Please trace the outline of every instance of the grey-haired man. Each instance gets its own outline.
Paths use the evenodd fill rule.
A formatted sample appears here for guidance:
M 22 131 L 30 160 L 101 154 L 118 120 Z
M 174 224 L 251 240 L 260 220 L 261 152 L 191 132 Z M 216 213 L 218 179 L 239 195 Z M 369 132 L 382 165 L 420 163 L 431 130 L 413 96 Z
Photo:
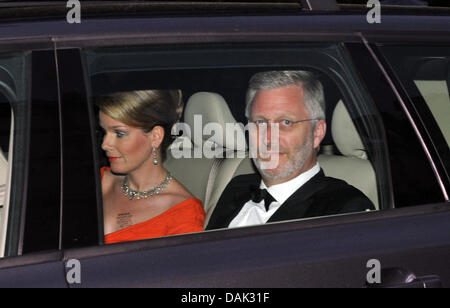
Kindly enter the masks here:
M 228 184 L 210 218 L 207 229 L 248 226 L 278 221 L 363 211 L 375 209 L 372 202 L 359 190 L 341 180 L 325 176 L 317 161 L 317 150 L 326 133 L 325 108 L 323 89 L 321 84 L 312 73 L 305 71 L 271 71 L 256 74 L 251 78 L 247 95 L 246 115 L 250 123 L 254 123 L 257 128 L 255 133 L 250 134 L 250 142 L 256 146 L 256 157 L 252 159 L 260 174 L 243 175 L 236 177 Z M 272 127 L 276 127 L 278 135 L 274 142 Z M 275 165 L 267 164 L 276 161 Z

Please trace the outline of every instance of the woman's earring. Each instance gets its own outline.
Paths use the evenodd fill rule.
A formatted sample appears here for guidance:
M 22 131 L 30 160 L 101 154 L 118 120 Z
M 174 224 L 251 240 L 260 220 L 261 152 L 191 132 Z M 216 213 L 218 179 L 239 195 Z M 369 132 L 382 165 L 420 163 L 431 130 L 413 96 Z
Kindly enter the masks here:
M 153 161 L 154 165 L 157 165 L 158 163 L 157 155 L 156 151 L 156 147 L 153 147 Z

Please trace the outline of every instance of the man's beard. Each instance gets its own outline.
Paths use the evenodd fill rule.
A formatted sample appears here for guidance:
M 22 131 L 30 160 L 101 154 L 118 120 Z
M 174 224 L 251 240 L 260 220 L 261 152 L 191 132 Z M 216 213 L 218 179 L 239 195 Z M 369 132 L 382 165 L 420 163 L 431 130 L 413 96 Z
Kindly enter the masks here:
M 309 137 L 307 137 L 304 143 L 294 149 L 294 154 L 285 164 L 280 172 L 274 173 L 269 171 L 274 169 L 262 168 L 263 161 L 262 163 L 258 158 L 253 158 L 254 163 L 256 167 L 262 176 L 269 179 L 274 180 L 285 178 L 290 176 L 297 171 L 303 168 L 307 160 L 312 154 L 314 150 L 313 145 L 313 133 L 311 133 Z

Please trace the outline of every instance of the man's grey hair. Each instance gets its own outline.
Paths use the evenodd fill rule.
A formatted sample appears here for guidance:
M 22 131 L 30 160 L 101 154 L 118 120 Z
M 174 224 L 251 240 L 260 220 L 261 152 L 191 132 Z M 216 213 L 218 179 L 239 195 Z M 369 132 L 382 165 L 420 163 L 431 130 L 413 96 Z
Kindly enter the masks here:
M 313 72 L 299 70 L 295 71 L 270 71 L 258 73 L 252 76 L 249 82 L 249 86 L 247 90 L 245 116 L 250 120 L 253 101 L 256 95 L 259 90 L 268 90 L 293 85 L 301 87 L 304 92 L 304 101 L 306 109 L 311 119 L 321 119 L 325 120 L 325 103 L 323 87 L 319 80 L 317 78 Z

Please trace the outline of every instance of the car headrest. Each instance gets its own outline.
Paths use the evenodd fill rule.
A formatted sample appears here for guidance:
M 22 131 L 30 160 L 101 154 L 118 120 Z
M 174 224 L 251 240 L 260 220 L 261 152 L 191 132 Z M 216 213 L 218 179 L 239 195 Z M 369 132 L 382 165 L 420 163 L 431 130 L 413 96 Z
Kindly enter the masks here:
M 331 130 L 332 136 L 336 145 L 339 150 L 344 156 L 348 156 L 355 157 L 363 159 L 367 159 L 367 154 L 365 148 L 353 122 L 344 104 L 341 99 L 337 104 L 333 112 L 331 126 Z
M 209 92 L 199 92 L 192 95 L 188 100 L 185 107 L 184 119 L 186 123 L 190 128 L 192 135 L 200 132 L 194 132 L 194 128 L 200 127 L 199 123 L 195 123 L 195 117 L 201 115 L 201 129 L 206 132 L 201 134 L 202 139 L 189 136 L 192 142 L 197 146 L 202 146 L 199 142 L 209 141 L 220 147 L 229 150 L 245 150 L 246 146 L 244 126 L 237 125 L 236 121 L 231 112 L 224 98 L 220 94 Z

